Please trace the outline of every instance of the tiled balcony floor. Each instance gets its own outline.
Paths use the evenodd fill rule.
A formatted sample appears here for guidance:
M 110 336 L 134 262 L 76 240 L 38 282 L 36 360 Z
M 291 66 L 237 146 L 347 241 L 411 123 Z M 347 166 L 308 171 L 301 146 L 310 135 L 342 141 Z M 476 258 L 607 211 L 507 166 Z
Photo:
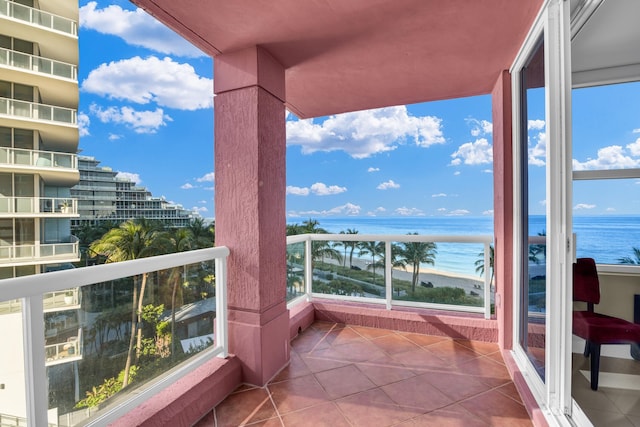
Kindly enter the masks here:
M 264 388 L 242 386 L 196 424 L 197 427 L 246 426 L 364 426 L 369 427 L 402 426 L 474 427 L 487 426 L 533 426 L 511 379 L 496 344 L 321 322 L 316 322 L 292 342 L 291 363 Z

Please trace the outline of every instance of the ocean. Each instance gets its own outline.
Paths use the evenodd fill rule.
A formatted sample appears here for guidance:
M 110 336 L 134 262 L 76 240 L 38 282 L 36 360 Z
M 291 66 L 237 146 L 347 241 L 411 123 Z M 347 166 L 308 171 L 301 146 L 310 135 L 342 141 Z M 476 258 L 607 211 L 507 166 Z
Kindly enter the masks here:
M 317 218 L 319 226 L 331 233 L 355 229 L 361 234 L 405 234 L 410 233 L 444 235 L 493 235 L 493 217 L 419 217 L 415 218 L 381 217 L 332 217 L 330 218 Z M 573 221 L 573 231 L 576 235 L 578 257 L 591 257 L 601 264 L 618 264 L 621 257 L 634 257 L 633 247 L 640 247 L 640 216 L 610 216 L 574 216 Z M 475 263 L 483 249 L 482 245 L 474 244 L 452 244 L 438 243 L 438 252 L 435 266 L 424 266 L 457 273 L 477 276 Z M 530 235 L 536 235 L 545 231 L 545 216 L 532 216 L 530 220 Z M 291 224 L 300 223 L 305 219 L 287 221 Z

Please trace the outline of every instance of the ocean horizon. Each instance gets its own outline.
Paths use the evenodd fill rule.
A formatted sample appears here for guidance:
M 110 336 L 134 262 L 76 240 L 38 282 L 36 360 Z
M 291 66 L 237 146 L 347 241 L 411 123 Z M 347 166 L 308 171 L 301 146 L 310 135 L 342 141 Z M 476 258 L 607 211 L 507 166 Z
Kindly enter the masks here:
M 348 229 L 355 229 L 361 234 L 404 234 L 413 233 L 435 235 L 493 235 L 493 216 L 473 217 L 464 216 L 448 217 L 352 217 L 310 217 L 319 222 L 319 226 L 331 233 L 339 233 Z M 573 216 L 573 231 L 576 236 L 576 257 L 591 257 L 601 264 L 619 264 L 619 257 L 634 257 L 633 248 L 640 247 L 640 215 L 600 215 L 596 216 Z M 483 249 L 481 244 L 458 244 L 438 243 L 438 252 L 435 266 L 424 266 L 451 272 L 477 276 L 475 263 Z M 530 235 L 534 236 L 546 232 L 545 217 L 540 215 L 530 217 Z M 286 224 L 299 224 L 310 218 L 289 218 Z

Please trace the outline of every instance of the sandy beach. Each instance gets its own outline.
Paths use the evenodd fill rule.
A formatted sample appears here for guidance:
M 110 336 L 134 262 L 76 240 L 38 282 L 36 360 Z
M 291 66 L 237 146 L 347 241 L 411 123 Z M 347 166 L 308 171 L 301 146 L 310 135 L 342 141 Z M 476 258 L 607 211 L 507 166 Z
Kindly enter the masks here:
M 418 285 L 422 282 L 430 283 L 435 287 L 451 287 L 464 289 L 467 294 L 476 293 L 482 295 L 484 291 L 484 282 L 483 277 L 477 276 L 477 277 L 425 268 L 421 268 L 419 274 Z M 398 268 L 394 268 L 392 274 L 393 278 L 404 280 L 411 282 L 412 278 L 412 271 L 410 265 L 407 270 Z M 357 266 L 363 270 L 367 270 L 368 263 L 365 259 L 353 257 L 353 266 Z M 325 262 L 339 264 L 336 260 L 325 259 Z M 384 274 L 378 269 L 376 269 L 376 274 Z

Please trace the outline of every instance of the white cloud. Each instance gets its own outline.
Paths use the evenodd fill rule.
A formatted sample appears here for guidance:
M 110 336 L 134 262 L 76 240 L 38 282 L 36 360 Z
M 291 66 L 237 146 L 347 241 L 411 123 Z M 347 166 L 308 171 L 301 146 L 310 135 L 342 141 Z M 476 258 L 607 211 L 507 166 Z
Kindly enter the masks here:
M 437 211 L 443 213 L 447 211 L 447 209 L 445 208 L 438 208 Z
M 616 208 L 610 207 L 609 207 L 604 211 L 609 212 L 616 212 Z
M 335 185 L 328 186 L 323 183 L 318 182 L 313 184 L 310 188 L 311 192 L 317 195 L 321 196 L 339 194 L 347 191 L 347 187 L 342 187 Z
M 142 181 L 139 175 L 140 174 L 135 173 L 123 172 L 118 172 L 116 176 L 116 178 L 120 178 L 129 180 L 129 181 L 133 182 L 137 185 L 141 183 Z
M 338 206 L 331 209 L 319 211 L 318 210 L 304 211 L 299 212 L 291 211 L 287 214 L 290 216 L 317 216 L 344 215 L 359 215 L 361 210 L 361 206 L 350 203 L 346 203 L 345 205 Z
M 400 144 L 410 141 L 421 147 L 427 147 L 434 144 L 440 144 L 445 142 L 442 132 L 440 118 L 429 116 L 417 117 L 409 115 L 406 106 L 398 106 L 355 112 L 331 116 L 321 123 L 314 123 L 313 119 L 287 121 L 287 145 L 300 145 L 303 154 L 310 154 L 319 151 L 327 152 L 341 150 L 355 158 L 365 158 L 375 154 L 394 150 Z
M 183 184 L 180 188 L 183 189 L 191 189 L 195 188 L 192 184 L 188 183 Z
M 575 205 L 574 208 L 576 210 L 587 210 L 592 209 L 596 207 L 596 205 L 592 204 L 578 203 L 580 204 Z
M 211 172 L 206 174 L 201 177 L 197 178 L 196 179 L 197 182 L 214 182 L 215 180 L 215 173 L 213 172 Z
M 305 187 L 287 186 L 286 189 L 286 193 L 287 195 L 308 196 L 310 192 L 309 188 Z
M 446 214 L 449 216 L 462 216 L 470 214 L 471 212 L 465 209 L 459 209 L 451 211 L 450 211 Z
M 401 207 L 396 209 L 395 208 L 395 213 L 402 216 L 423 216 L 425 215 L 423 211 L 417 208 L 413 208 Z
M 144 59 L 137 56 L 132 58 L 102 64 L 97 68 L 91 71 L 86 79 L 82 83 L 81 90 L 111 99 L 124 100 L 140 104 L 156 103 L 160 106 L 183 110 L 193 110 L 213 107 L 213 80 L 197 75 L 193 67 L 186 63 L 178 63 L 167 57 L 162 59 L 152 56 Z
M 640 133 L 640 128 L 635 128 L 637 129 L 633 129 L 632 133 Z
M 109 133 L 108 139 L 111 141 L 117 140 L 121 139 L 122 136 L 117 134 Z
M 492 216 L 494 214 L 494 210 L 487 210 L 482 212 L 482 215 L 487 216 Z
M 472 118 L 466 119 L 467 123 L 471 125 L 471 130 L 470 132 L 472 136 L 476 137 L 493 133 L 493 127 L 492 122 L 485 120 L 480 120 Z
M 208 209 L 206 207 L 202 206 L 201 207 L 194 206 L 191 210 L 195 212 L 202 213 L 208 212 Z
M 461 173 L 460 171 L 456 171 L 452 174 L 455 176 L 457 176 L 461 174 Z
M 430 197 L 434 198 L 447 197 L 447 194 L 443 193 L 439 193 L 435 194 L 431 194 L 433 195 Z
M 589 159 L 583 163 L 575 159 L 572 160 L 573 165 L 573 169 L 578 171 L 585 170 L 612 169 L 635 168 L 640 166 L 640 159 L 634 159 L 628 155 L 623 147 L 616 145 L 600 148 L 597 153 L 598 157 L 595 159 Z M 633 153 L 638 147 L 636 146 L 637 140 L 636 143 L 630 144 L 627 146 L 630 150 L 632 155 L 638 155 Z
M 201 204 L 205 204 L 208 202 L 205 200 L 201 200 L 197 202 Z
M 485 173 L 489 174 L 493 173 L 493 170 L 491 169 L 483 169 L 482 172 Z
M 166 121 L 172 121 L 171 117 L 165 114 L 162 109 L 158 108 L 154 111 L 137 111 L 130 107 L 110 107 L 103 109 L 95 104 L 90 105 L 90 112 L 99 119 L 102 123 L 110 123 L 123 124 L 128 127 L 133 129 L 137 133 L 156 133 L 159 127 L 166 126 Z
M 367 214 L 369 216 L 375 216 L 378 214 L 386 212 L 386 210 L 385 208 L 380 206 L 380 207 L 375 208 L 373 211 L 368 211 Z
M 528 144 L 528 164 L 535 166 L 544 166 L 546 163 L 546 134 L 543 130 L 533 137 L 533 143 L 530 137 Z
M 381 169 L 373 167 L 369 167 L 367 171 L 368 172 L 377 172 Z
M 633 156 L 640 156 L 640 138 L 638 138 L 635 142 L 628 144 L 626 147 L 630 152 Z
M 79 19 L 81 27 L 94 30 L 104 34 L 118 36 L 131 45 L 147 48 L 165 54 L 170 54 L 187 57 L 197 57 L 206 56 L 203 52 L 141 9 L 137 7 L 135 11 L 125 10 L 116 5 L 111 5 L 101 9 L 96 8 L 97 4 L 94 0 L 79 8 Z
M 467 165 L 472 165 L 492 163 L 493 159 L 493 153 L 492 146 L 486 138 L 481 138 L 473 142 L 469 142 L 461 145 L 456 152 L 451 155 L 452 159 L 451 164 L 455 166 L 463 163 Z
M 82 112 L 80 112 L 77 116 L 77 122 L 79 130 L 79 136 L 81 137 L 90 135 L 89 129 L 90 123 L 90 117 L 86 114 Z
M 395 189 L 400 188 L 400 185 L 396 183 L 392 180 L 389 180 L 378 185 L 376 188 L 380 190 Z
M 529 120 L 528 123 L 528 130 L 540 130 L 544 129 L 546 125 L 544 120 L 541 120 L 537 119 L 535 120 Z

